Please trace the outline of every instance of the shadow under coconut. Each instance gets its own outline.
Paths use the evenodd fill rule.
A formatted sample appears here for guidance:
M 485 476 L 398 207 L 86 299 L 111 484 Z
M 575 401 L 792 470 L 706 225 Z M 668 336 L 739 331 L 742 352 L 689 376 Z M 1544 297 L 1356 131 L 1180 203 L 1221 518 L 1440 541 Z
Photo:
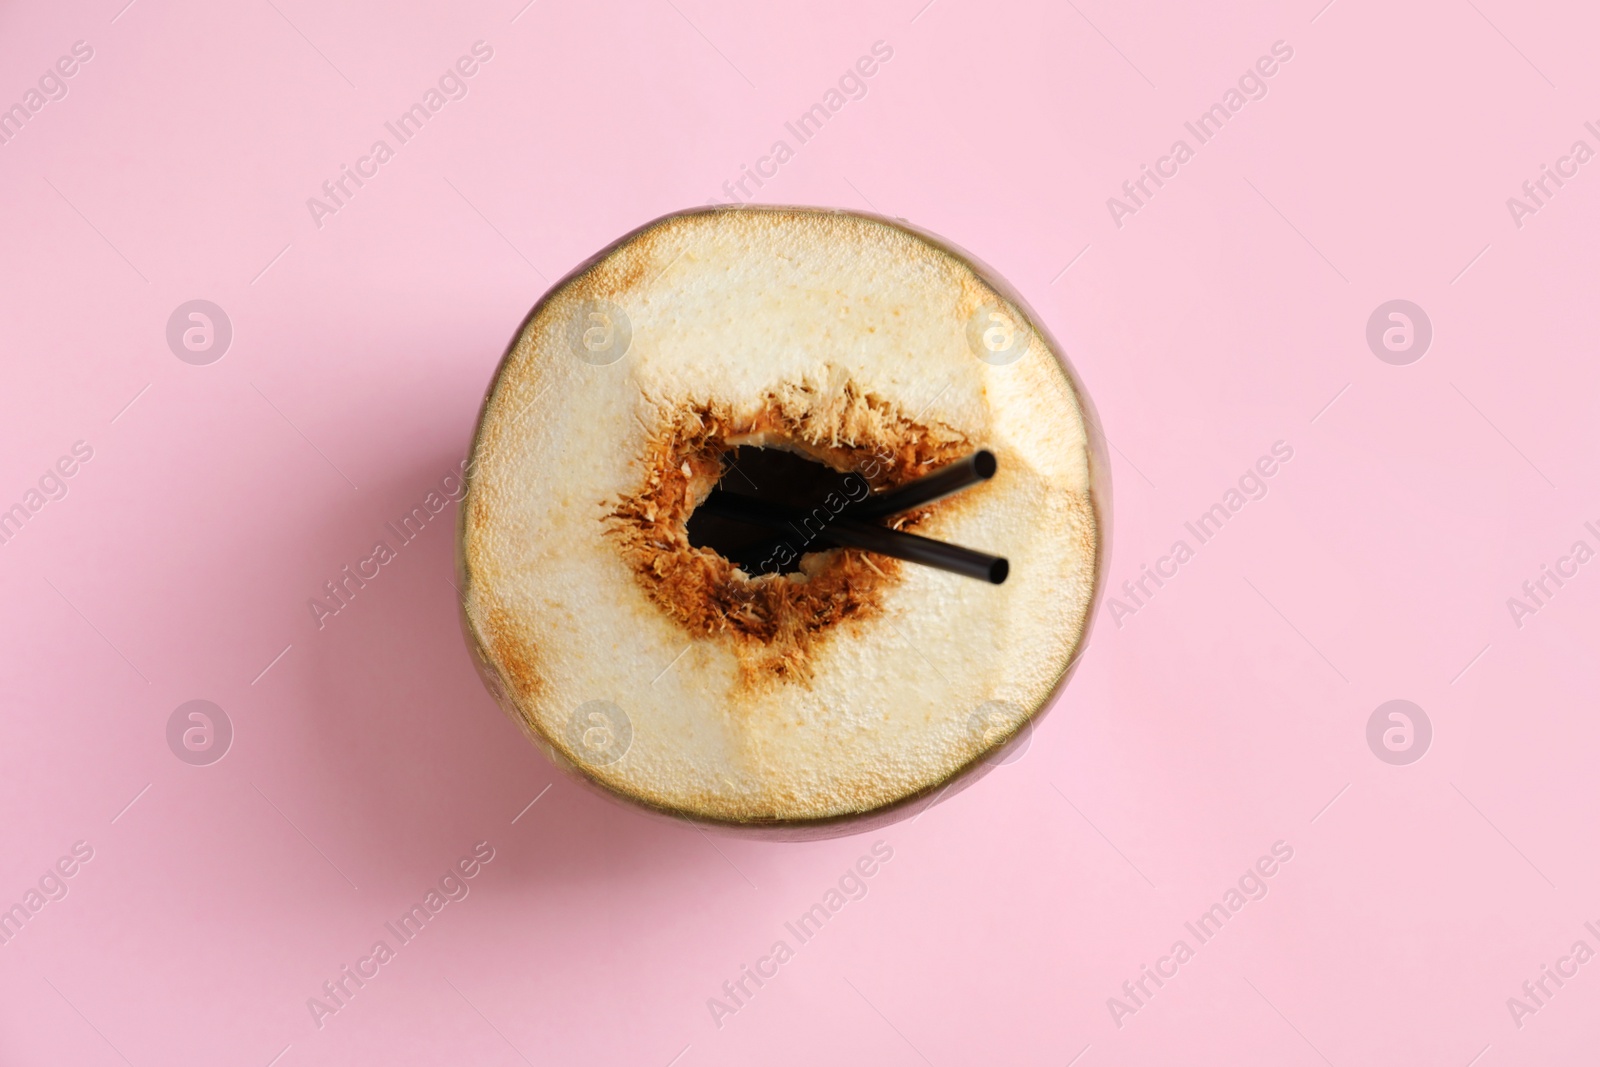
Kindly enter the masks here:
M 462 632 L 454 563 L 458 504 L 446 492 L 459 490 L 460 457 L 442 454 L 363 490 L 313 534 L 318 557 L 333 560 L 326 580 L 346 583 L 342 606 L 324 591 L 321 600 L 331 611 L 306 641 L 310 696 L 288 708 L 303 770 L 301 792 L 332 813 L 327 826 L 339 841 L 327 850 L 348 861 L 355 881 L 380 881 L 406 893 L 435 866 L 441 871 L 484 839 L 496 848 L 496 881 L 503 889 L 508 872 L 517 883 L 676 879 L 707 867 L 726 874 L 727 862 L 689 825 L 675 825 L 594 793 L 560 772 L 505 715 L 482 685 Z M 446 506 L 430 515 L 426 500 L 431 490 Z M 338 569 L 348 562 L 350 573 L 368 575 L 359 586 Z M 387 563 L 374 549 L 381 540 L 390 549 Z

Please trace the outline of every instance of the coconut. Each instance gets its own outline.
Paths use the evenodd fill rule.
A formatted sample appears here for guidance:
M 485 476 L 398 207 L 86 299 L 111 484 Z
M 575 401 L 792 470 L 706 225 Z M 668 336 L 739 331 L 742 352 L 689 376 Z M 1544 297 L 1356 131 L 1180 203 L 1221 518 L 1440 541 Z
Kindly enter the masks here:
M 458 542 L 464 624 L 488 687 L 527 735 L 563 766 L 629 802 L 702 822 L 826 833 L 878 824 L 975 777 L 1042 712 L 1083 649 L 1106 554 L 1107 481 L 1101 438 L 1085 394 L 1044 329 L 996 278 L 950 245 L 895 220 L 839 211 L 739 206 L 662 217 L 623 238 L 552 288 L 526 318 L 494 377 L 473 442 Z M 994 453 L 998 472 L 971 488 L 885 521 L 888 527 L 1006 557 L 1010 576 L 999 585 L 828 542 L 824 521 L 841 510 L 846 480 L 884 493 L 982 449 Z M 818 528 L 802 525 L 774 552 L 771 531 L 719 527 L 695 512 L 719 485 L 812 509 Z

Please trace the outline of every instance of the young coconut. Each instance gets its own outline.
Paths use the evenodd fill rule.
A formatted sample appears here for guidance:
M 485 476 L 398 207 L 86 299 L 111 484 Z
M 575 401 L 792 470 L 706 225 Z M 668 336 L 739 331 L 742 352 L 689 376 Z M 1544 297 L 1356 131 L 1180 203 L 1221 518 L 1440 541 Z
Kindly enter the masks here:
M 472 450 L 458 544 L 465 625 L 487 684 L 515 721 L 559 763 L 624 799 L 673 815 L 730 826 L 786 827 L 801 836 L 856 831 L 891 819 L 976 778 L 1045 706 L 1083 649 L 1106 555 L 1108 488 L 1102 442 L 1087 398 L 1048 337 L 994 277 L 948 245 L 896 221 L 835 210 L 739 207 L 673 214 L 629 234 L 551 289 L 525 320 L 492 382 Z M 877 495 L 982 452 L 992 453 L 987 481 L 874 524 L 1002 556 L 997 584 L 832 542 L 827 529 L 870 491 Z M 701 507 L 719 485 L 718 501 L 737 491 L 794 510 L 790 531 L 750 526 L 738 508 Z

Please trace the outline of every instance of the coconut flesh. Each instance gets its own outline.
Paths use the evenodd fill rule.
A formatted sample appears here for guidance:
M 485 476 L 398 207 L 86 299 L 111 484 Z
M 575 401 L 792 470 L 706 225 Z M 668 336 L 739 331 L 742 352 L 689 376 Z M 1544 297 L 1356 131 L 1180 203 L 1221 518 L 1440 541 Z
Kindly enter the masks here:
M 488 685 L 517 723 L 556 760 L 613 793 L 655 809 L 719 824 L 818 826 L 901 809 L 974 769 L 1026 726 L 1063 680 L 1084 640 L 1103 559 L 1103 458 L 1089 405 L 1046 336 L 1012 298 L 965 257 L 925 235 L 879 217 L 802 209 L 728 208 L 668 216 L 628 236 L 556 286 L 523 322 L 487 397 L 472 452 L 459 541 L 464 620 Z M 715 485 L 837 511 L 844 501 L 827 479 L 854 472 L 875 490 L 889 489 L 982 448 L 998 456 L 995 478 L 891 521 L 894 527 L 1009 558 L 1010 578 L 1001 586 L 818 541 L 758 572 L 760 530 L 737 531 L 692 516 Z

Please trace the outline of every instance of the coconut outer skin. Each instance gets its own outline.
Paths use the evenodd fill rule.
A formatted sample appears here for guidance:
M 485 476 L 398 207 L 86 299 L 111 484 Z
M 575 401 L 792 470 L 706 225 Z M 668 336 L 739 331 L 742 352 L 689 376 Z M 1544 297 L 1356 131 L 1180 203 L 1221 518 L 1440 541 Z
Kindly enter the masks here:
M 474 439 L 457 539 L 463 625 L 486 685 L 509 715 L 559 766 L 608 794 L 662 814 L 780 837 L 809 838 L 865 831 L 918 811 L 982 778 L 1038 722 L 1084 650 L 1109 557 L 1109 466 L 1092 404 L 1054 342 L 1016 293 L 970 256 L 901 222 L 858 213 L 800 208 L 727 207 L 667 215 L 627 235 L 558 282 L 528 314 L 495 374 Z M 806 556 L 806 576 L 748 576 L 682 537 L 682 522 L 723 471 L 717 457 L 747 444 L 789 448 L 887 489 L 981 446 L 999 455 L 997 478 L 897 521 L 901 528 L 1010 557 L 1011 577 L 999 587 L 846 549 Z M 626 350 L 612 363 L 582 357 L 575 341 L 596 306 L 632 326 Z M 1024 323 L 1025 346 L 997 356 L 976 341 L 991 309 Z

